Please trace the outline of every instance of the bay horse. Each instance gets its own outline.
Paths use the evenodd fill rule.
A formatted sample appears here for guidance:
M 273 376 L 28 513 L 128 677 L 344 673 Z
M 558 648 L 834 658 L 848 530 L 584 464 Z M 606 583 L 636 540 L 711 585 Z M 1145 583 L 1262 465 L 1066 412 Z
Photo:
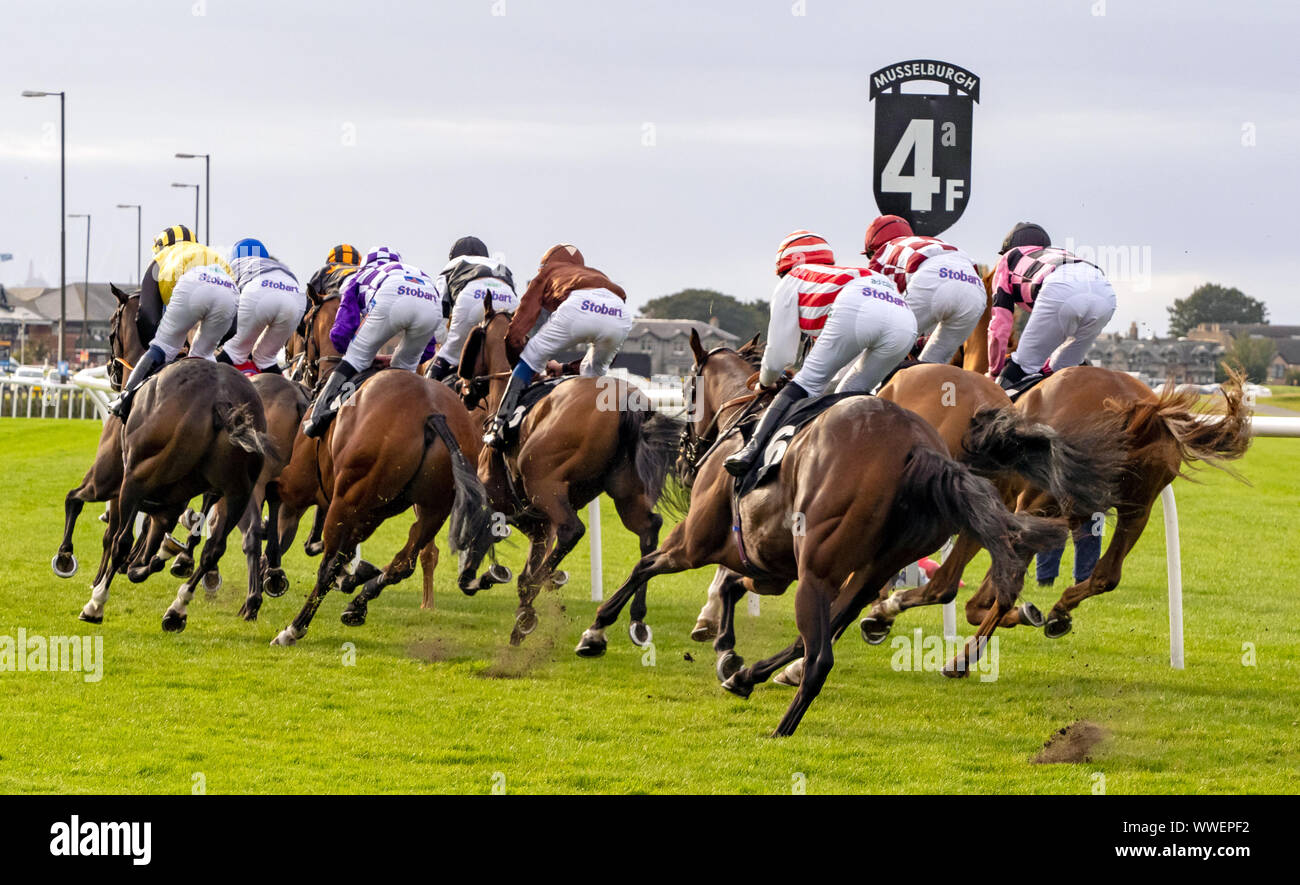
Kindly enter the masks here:
M 244 514 L 267 456 L 275 456 L 274 446 L 266 434 L 266 418 L 261 401 L 249 380 L 235 368 L 209 360 L 183 359 L 168 366 L 143 385 L 122 431 L 123 472 L 115 507 L 110 507 L 109 531 L 112 536 L 112 563 L 97 581 L 79 617 L 89 623 L 102 623 L 113 575 L 127 565 L 133 546 L 133 524 L 138 511 L 154 515 L 141 557 L 147 563 L 152 563 L 165 533 L 195 496 L 213 493 L 225 502 L 220 517 L 203 549 L 199 566 L 183 584 L 163 617 L 162 628 L 173 633 L 186 629 L 188 604 L 201 577 L 214 568 L 225 550 L 228 534 Z
M 479 473 L 496 507 L 527 535 L 530 544 L 527 562 L 518 579 L 519 606 L 509 642 L 516 646 L 538 626 L 533 601 L 544 586 L 560 586 L 568 577 L 557 569 L 587 531 L 577 512 L 604 492 L 613 499 L 619 519 L 638 539 L 643 557 L 656 548 L 663 519 L 655 510 L 677 452 L 680 423 L 653 410 L 640 389 L 615 376 L 593 377 L 577 376 L 564 381 L 532 408 L 520 424 L 517 441 L 504 453 L 484 445 L 479 457 Z M 495 311 L 488 300 L 483 321 L 466 337 L 459 372 L 467 387 L 467 404 L 473 409 L 484 397 L 490 406 L 485 414 L 495 414 L 514 362 L 506 350 L 505 335 L 512 313 Z M 645 621 L 645 587 L 635 587 L 629 635 L 639 647 L 649 643 L 653 635 Z
M 758 401 L 748 384 L 761 359 L 761 349 L 753 342 L 738 351 L 723 347 L 698 355 L 690 384 L 684 455 L 677 468 L 691 488 L 689 511 L 659 548 L 640 559 L 623 585 L 600 609 L 578 646 L 578 655 L 596 656 L 605 652 L 605 632 L 635 588 L 656 576 L 711 565 L 723 566 L 738 577 L 727 582 L 721 631 L 715 643 L 724 688 L 744 698 L 782 666 L 805 656 L 804 678 L 773 736 L 792 735 L 833 667 L 833 642 L 848 623 L 904 566 L 937 549 L 953 532 L 971 531 L 990 551 L 997 590 L 993 614 L 947 667 L 963 671 L 978 658 L 1001 616 L 1012 609 L 1024 577 L 1021 551 L 1049 548 L 1065 537 L 1060 522 L 1009 513 L 993 485 L 950 457 L 939 433 L 917 415 L 879 397 L 853 396 L 837 402 L 813 420 L 786 445 L 776 479 L 736 500 L 733 479 L 721 463 L 743 443 L 737 426 Z M 794 610 L 800 639 L 781 653 L 747 668 L 734 652 L 734 604 L 747 591 L 770 595 L 784 593 L 791 581 L 798 581 Z
M 488 495 L 463 451 L 472 450 L 478 433 L 460 399 L 444 385 L 403 370 L 384 370 L 362 385 L 339 411 L 320 444 L 317 458 L 324 496 L 328 501 L 323 537 L 324 549 L 312 592 L 299 615 L 272 640 L 272 645 L 293 645 L 303 638 L 324 597 L 340 579 L 345 593 L 360 584 L 360 590 L 341 616 L 344 623 L 353 627 L 365 622 L 369 602 L 388 586 L 412 575 L 419 552 L 427 546 L 450 515 L 451 548 L 460 552 L 459 588 L 469 596 L 483 587 L 488 576 L 475 577 L 475 570 L 495 541 Z M 383 521 L 414 506 L 416 517 L 405 544 L 388 566 L 342 578 L 343 569 L 356 546 L 366 540 Z

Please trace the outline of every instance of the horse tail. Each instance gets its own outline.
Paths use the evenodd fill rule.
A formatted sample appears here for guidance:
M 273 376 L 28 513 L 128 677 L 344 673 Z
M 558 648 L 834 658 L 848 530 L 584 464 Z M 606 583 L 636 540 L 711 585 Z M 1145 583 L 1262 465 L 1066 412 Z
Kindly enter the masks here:
M 1066 535 L 1065 521 L 1008 512 L 994 484 L 935 449 L 917 447 L 910 453 L 895 502 L 890 522 L 899 527 L 896 541 L 913 546 L 932 534 L 936 520 L 970 533 L 991 555 L 991 573 L 1000 603 L 1010 606 L 1020 591 L 1026 561 L 1032 553 L 1065 545 Z
M 677 457 L 681 438 L 682 423 L 662 413 L 645 408 L 623 410 L 621 414 L 620 437 L 652 507 L 658 505 Z
M 449 522 L 449 540 L 453 551 L 476 549 L 476 544 L 492 527 L 492 511 L 486 489 L 479 479 L 476 471 L 466 458 L 444 415 L 436 413 L 427 417 L 425 423 L 425 437 L 426 451 L 434 442 L 435 438 L 440 439 L 449 451 L 455 488 L 455 496 Z
M 993 476 L 1013 473 L 1052 495 L 1066 512 L 1089 514 L 1107 511 L 1112 505 L 1124 468 L 1126 452 L 1115 440 L 1122 438 L 1122 423 L 1114 416 L 1100 416 L 1085 429 L 1063 434 L 1045 424 L 1033 422 L 1017 409 L 989 407 L 977 411 L 963 440 L 967 464 L 980 475 Z
M 1199 393 L 1190 390 L 1180 391 L 1170 380 L 1155 399 L 1141 400 L 1121 405 L 1108 400 L 1106 406 L 1120 414 L 1135 450 L 1172 442 L 1178 453 L 1178 475 L 1186 476 L 1182 466 L 1201 462 L 1238 476 L 1225 462 L 1242 458 L 1251 441 L 1250 410 L 1244 395 L 1245 375 L 1236 369 L 1228 369 L 1228 380 L 1220 386 L 1226 403 L 1222 415 L 1207 416 L 1194 411 L 1199 401 Z
M 247 452 L 261 455 L 264 459 L 281 460 L 281 455 L 269 435 L 265 431 L 257 429 L 255 413 L 252 406 L 248 403 L 233 404 L 226 402 L 218 402 L 213 404 L 213 416 L 215 429 L 226 432 L 232 443 Z

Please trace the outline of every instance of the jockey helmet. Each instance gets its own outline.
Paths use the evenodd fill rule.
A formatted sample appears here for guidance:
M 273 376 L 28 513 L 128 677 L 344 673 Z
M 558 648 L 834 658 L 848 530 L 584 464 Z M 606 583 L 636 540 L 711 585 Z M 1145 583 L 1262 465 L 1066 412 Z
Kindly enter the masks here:
M 357 265 L 360 263 L 361 257 L 357 248 L 349 244 L 341 244 L 332 248 L 327 257 L 326 264 Z
M 786 237 L 779 246 L 776 258 L 776 275 L 783 276 L 795 267 L 804 264 L 834 265 L 833 253 L 825 239 L 806 230 L 797 230 Z
M 448 260 L 464 256 L 489 257 L 488 249 L 479 238 L 472 236 L 465 236 L 457 240 L 451 249 Z
M 870 258 L 884 245 L 891 240 L 902 237 L 908 237 L 913 235 L 913 230 L 910 224 L 904 219 L 896 215 L 883 215 L 876 218 L 867 229 L 865 236 L 863 254 Z
M 365 258 L 363 265 L 368 266 L 401 261 L 401 256 L 395 251 L 385 246 L 375 246 L 370 249 Z
M 248 257 L 263 258 L 269 257 L 269 253 L 265 246 L 259 240 L 252 238 L 245 238 L 235 242 L 230 255 L 230 261 Z
M 1051 238 L 1041 225 L 1030 222 L 1018 222 L 1004 240 L 999 254 L 1003 254 L 1013 248 L 1025 246 L 1036 247 L 1051 247 Z
M 585 258 L 577 247 L 570 244 L 558 244 L 547 251 L 541 261 L 541 267 L 554 263 L 567 263 L 585 265 Z
M 157 255 L 162 249 L 180 242 L 197 242 L 196 238 L 192 231 L 184 225 L 178 224 L 167 228 L 154 239 L 153 246 L 153 254 Z

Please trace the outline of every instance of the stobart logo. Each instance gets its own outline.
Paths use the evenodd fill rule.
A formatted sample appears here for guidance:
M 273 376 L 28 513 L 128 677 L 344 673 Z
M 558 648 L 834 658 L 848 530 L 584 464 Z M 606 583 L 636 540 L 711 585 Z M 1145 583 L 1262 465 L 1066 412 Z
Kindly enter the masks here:
M 982 286 L 982 282 L 980 278 L 959 269 L 941 268 L 939 271 L 939 278 L 946 279 Z
M 276 280 L 267 279 L 263 279 L 261 283 L 261 287 L 274 289 L 294 293 L 299 293 L 299 288 L 295 285 Z
M 581 305 L 582 310 L 605 315 L 619 317 L 623 317 L 623 311 L 621 307 L 615 307 L 606 305 L 586 299 L 584 299 Z

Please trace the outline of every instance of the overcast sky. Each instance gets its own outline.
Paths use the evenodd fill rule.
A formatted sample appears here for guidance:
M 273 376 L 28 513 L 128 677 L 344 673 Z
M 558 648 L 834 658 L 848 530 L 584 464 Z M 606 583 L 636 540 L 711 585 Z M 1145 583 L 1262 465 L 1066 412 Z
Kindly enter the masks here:
M 790 229 L 809 228 L 827 236 L 842 263 L 859 263 L 863 229 L 877 213 L 871 188 L 872 120 L 867 75 L 895 61 L 937 57 L 980 75 L 969 209 L 943 237 L 987 261 L 1016 220 L 1038 220 L 1060 244 L 1131 248 L 1138 265 L 1116 283 L 1120 306 L 1110 328 L 1166 332 L 1166 306 L 1204 280 L 1234 285 L 1267 302 L 1273 322 L 1300 323 L 1297 42 L 1300 11 L 1293 3 L 1108 1 L 883 3 L 843 0 L 459 0 L 452 2 L 185 0 L 142 2 L 0 0 L 0 251 L 15 255 L 0 267 L 0 282 L 22 284 L 29 268 L 58 284 L 58 99 L 21 99 L 22 89 L 67 90 L 68 212 L 92 212 L 91 278 L 131 279 L 135 270 L 135 214 L 114 204 L 142 202 L 146 243 L 168 223 L 193 223 L 193 194 L 169 184 L 202 181 L 203 161 L 173 159 L 175 151 L 213 153 L 213 245 L 255 235 L 305 278 L 336 242 L 391 245 L 413 263 L 437 271 L 455 237 L 475 233 L 527 280 L 547 246 L 570 241 L 627 289 L 633 305 L 685 287 L 710 287 L 746 299 L 770 297 L 775 246 Z M 83 277 L 85 222 L 68 220 L 69 280 Z

